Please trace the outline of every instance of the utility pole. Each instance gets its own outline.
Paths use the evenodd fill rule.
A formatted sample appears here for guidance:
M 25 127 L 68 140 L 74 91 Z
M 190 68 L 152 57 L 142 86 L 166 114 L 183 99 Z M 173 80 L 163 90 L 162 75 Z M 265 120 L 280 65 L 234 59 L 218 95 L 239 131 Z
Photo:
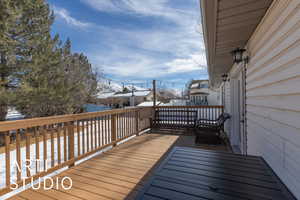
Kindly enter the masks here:
M 135 106 L 135 102 L 134 89 L 134 85 L 132 84 L 131 90 L 132 94 L 131 101 L 131 106 Z
M 156 80 L 153 80 L 153 105 L 155 108 L 156 104 Z

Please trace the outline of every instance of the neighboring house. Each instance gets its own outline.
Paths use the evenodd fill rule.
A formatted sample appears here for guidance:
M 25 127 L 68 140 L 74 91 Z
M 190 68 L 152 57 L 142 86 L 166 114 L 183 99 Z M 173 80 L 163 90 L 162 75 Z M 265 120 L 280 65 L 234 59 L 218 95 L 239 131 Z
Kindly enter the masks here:
M 97 96 L 97 104 L 109 106 L 111 106 L 112 103 L 110 97 L 111 97 L 116 93 L 114 92 L 105 92 L 103 93 L 99 93 Z
M 206 47 L 208 68 L 211 86 L 225 90 L 225 111 L 231 114 L 231 119 L 226 125 L 226 131 L 235 152 L 252 155 L 262 156 L 299 200 L 300 197 L 300 95 L 300 0 L 241 0 L 201 0 L 203 29 Z M 235 52 L 237 62 L 233 62 L 231 52 L 237 48 L 241 48 L 245 50 L 240 60 L 239 58 L 240 50 Z M 223 73 L 229 74 L 226 82 L 220 81 Z
M 146 91 L 138 91 L 123 93 L 103 93 L 98 95 L 98 103 L 101 104 L 109 106 L 113 108 L 121 108 L 131 106 L 135 106 L 143 102 L 148 101 L 153 101 L 153 92 L 149 90 L 144 90 Z
M 153 103 L 153 92 L 150 90 L 146 90 L 144 91 L 137 91 L 124 93 L 118 92 L 120 93 L 103 93 L 98 95 L 98 98 L 97 103 L 100 104 L 112 107 L 113 108 L 121 108 L 131 106 L 136 106 L 144 102 L 148 102 L 152 101 Z M 156 95 L 156 100 L 159 101 L 164 101 L 165 103 L 166 96 L 165 98 L 164 93 L 162 94 L 158 91 Z
M 116 94 L 109 98 L 112 99 L 114 106 L 118 107 L 135 106 L 145 101 L 149 101 L 153 100 L 153 92 L 151 91 L 134 91 L 136 92 L 122 93 Z
M 190 105 L 220 105 L 219 93 L 209 88 L 209 81 L 207 80 L 193 80 L 188 86 L 188 95 L 190 103 Z
M 144 102 L 143 102 L 137 105 L 139 107 L 146 107 L 153 106 L 154 102 L 153 104 L 153 101 L 146 101 Z M 156 104 L 157 106 L 161 104 L 161 102 L 157 101 Z
M 171 99 L 170 102 L 162 104 L 160 105 L 167 106 L 187 106 L 188 104 L 188 100 L 184 99 Z

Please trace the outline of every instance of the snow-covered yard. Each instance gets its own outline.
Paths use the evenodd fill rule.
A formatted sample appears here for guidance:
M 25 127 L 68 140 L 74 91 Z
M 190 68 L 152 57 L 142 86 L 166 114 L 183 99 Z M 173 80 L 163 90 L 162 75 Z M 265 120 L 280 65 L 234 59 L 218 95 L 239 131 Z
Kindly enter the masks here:
M 52 140 L 48 139 L 46 145 L 47 143 L 47 155 L 48 156 L 44 157 L 44 142 L 42 141 L 38 142 L 39 148 L 39 158 L 40 162 L 37 162 L 36 157 L 36 143 L 30 145 L 30 158 L 31 162 L 30 169 L 31 175 L 33 175 L 40 171 L 44 171 L 44 159 L 46 160 L 47 168 L 51 168 L 51 141 Z M 15 182 L 17 178 L 17 164 L 16 157 L 17 159 L 16 150 L 12 150 L 10 153 L 11 177 L 11 182 Z M 0 162 L 4 164 L 0 164 L 0 173 L 1 177 L 0 182 L 0 188 L 5 187 L 6 174 L 5 157 L 5 152 L 0 155 Z M 20 148 L 21 156 L 21 174 L 22 178 L 26 178 L 26 146 Z M 99 131 L 103 134 L 103 141 L 101 141 L 102 145 L 106 140 L 107 144 L 111 142 L 111 136 L 106 133 L 110 133 L 110 129 L 109 125 L 106 129 L 101 130 L 101 125 L 99 128 L 97 123 L 96 129 L 97 133 L 99 129 Z M 58 138 L 54 138 L 54 165 L 58 165 Z M 64 162 L 64 136 L 60 136 L 61 162 Z M 78 155 L 78 134 L 75 132 L 74 139 L 74 145 L 75 157 L 79 156 Z M 82 154 L 82 143 L 83 133 L 82 131 L 79 133 L 81 149 Z M 87 128 L 85 128 L 85 149 L 87 149 Z M 91 137 L 94 141 L 98 138 L 95 138 L 95 134 L 89 134 L 89 142 L 91 141 Z M 66 139 L 66 147 L 68 153 L 68 136 Z M 91 151 L 91 144 L 90 147 Z

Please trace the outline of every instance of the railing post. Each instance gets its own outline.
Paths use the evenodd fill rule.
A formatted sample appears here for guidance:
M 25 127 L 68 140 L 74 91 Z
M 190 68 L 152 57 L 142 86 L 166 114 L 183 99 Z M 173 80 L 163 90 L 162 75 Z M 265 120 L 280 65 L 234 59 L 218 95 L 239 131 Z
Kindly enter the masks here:
M 9 188 L 10 186 L 11 169 L 10 168 L 10 136 L 9 132 L 6 132 L 5 135 L 5 159 L 6 175 L 6 187 Z
M 150 126 L 151 129 L 155 128 L 157 118 L 156 120 L 156 107 L 153 107 L 151 111 Z
M 111 126 L 112 140 L 113 146 L 116 146 L 117 144 L 116 142 L 117 138 L 117 128 L 116 126 L 117 122 L 116 124 L 117 119 L 116 114 L 113 114 L 111 117 Z
M 73 122 L 69 122 L 68 125 L 68 133 L 69 149 L 69 160 L 73 160 L 69 166 L 69 167 L 73 167 L 75 164 L 75 159 L 74 161 L 75 156 L 74 147 L 74 122 L 72 121 Z
M 139 136 L 139 111 L 138 109 L 135 113 L 135 125 L 136 125 L 135 127 L 136 131 L 135 129 L 136 133 L 136 136 Z

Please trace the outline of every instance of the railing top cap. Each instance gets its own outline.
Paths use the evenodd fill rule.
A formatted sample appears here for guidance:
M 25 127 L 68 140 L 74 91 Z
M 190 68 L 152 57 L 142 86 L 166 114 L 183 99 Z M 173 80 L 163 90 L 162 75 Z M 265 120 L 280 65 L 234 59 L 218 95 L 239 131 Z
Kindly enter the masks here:
M 0 122 L 0 135 L 1 133 L 2 132 L 6 132 L 12 130 L 22 129 L 39 126 L 49 125 L 57 123 L 71 122 L 74 121 L 88 119 L 96 117 L 99 117 L 107 115 L 111 115 L 141 110 L 141 108 L 136 107 L 134 108 L 119 109 L 111 110 L 85 113 L 77 114 L 62 115 L 46 117 L 34 118 L 30 119 L 26 119 L 14 121 L 8 121 Z

